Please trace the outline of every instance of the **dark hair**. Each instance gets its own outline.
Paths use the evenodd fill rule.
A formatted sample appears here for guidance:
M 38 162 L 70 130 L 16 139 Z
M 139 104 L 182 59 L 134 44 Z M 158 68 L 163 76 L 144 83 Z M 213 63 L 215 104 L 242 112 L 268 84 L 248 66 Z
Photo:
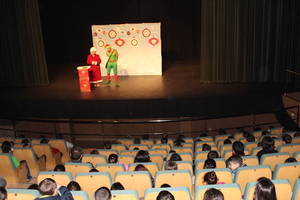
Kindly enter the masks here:
M 138 166 L 137 164 L 134 170 L 135 171 L 148 171 L 149 172 L 147 168 L 143 165 L 142 164 L 138 164 Z
M 206 184 L 207 182 L 207 185 L 210 185 L 217 184 L 218 179 L 216 173 L 213 171 L 209 172 L 208 172 L 204 175 L 203 180 Z
M 264 136 L 261 142 L 261 145 L 263 149 L 263 150 L 268 151 L 274 151 L 275 149 L 275 142 L 273 138 L 269 136 L 265 136 L 265 138 Z
M 73 191 L 80 191 L 81 189 L 81 188 L 78 182 L 74 181 L 73 181 L 69 182 L 69 184 L 67 186 L 68 190 Z
M 26 138 L 24 139 L 22 139 L 21 144 L 22 142 L 23 147 L 30 147 L 30 140 Z
M 285 134 L 282 136 L 282 140 L 287 144 L 293 143 L 292 142 L 292 137 L 290 135 L 286 134 Z
M 134 162 L 151 162 L 149 154 L 149 152 L 145 150 L 142 150 L 138 151 L 135 157 Z
M 48 144 L 49 140 L 48 140 L 44 137 L 40 140 L 40 144 Z
M 230 161 L 231 162 L 235 163 L 239 163 L 241 167 L 243 164 L 243 160 L 240 156 L 236 155 L 232 155 L 234 156 L 229 157 L 226 161 L 227 166 L 229 166 Z
M 97 150 L 93 150 L 89 153 L 92 154 L 99 154 L 99 151 Z
M 27 189 L 39 190 L 37 189 L 39 188 L 37 184 L 31 184 Z
M 172 153 L 169 160 L 172 161 L 182 161 L 182 160 L 181 156 L 177 153 L 173 153 L 173 155 Z
M 65 166 L 61 164 L 59 164 L 55 166 L 54 171 L 62 171 L 62 172 L 66 171 Z
M 262 132 L 262 136 L 269 135 L 270 133 L 270 132 L 266 130 Z
M 156 200 L 175 200 L 174 196 L 168 191 L 164 190 L 160 192 L 156 198 Z
M 245 155 L 244 150 L 244 145 L 243 143 L 239 141 L 235 141 L 232 145 L 232 147 L 234 154 L 239 156 L 243 156 Z
M 106 187 L 102 187 L 100 188 L 95 191 L 95 200 L 110 200 L 112 196 L 110 190 Z
M 5 188 L 1 187 L 0 188 L 0 200 L 6 200 L 7 198 L 7 192 Z
M 161 138 L 161 144 L 168 144 L 168 138 L 165 136 Z
M 216 168 L 216 164 L 215 160 L 211 159 L 206 159 L 204 163 L 203 169 L 211 169 Z
M 267 178 L 263 177 L 259 179 L 258 180 L 258 181 L 255 188 L 254 195 L 254 200 L 276 200 L 276 192 L 275 187 L 271 180 Z
M 300 135 L 300 131 L 299 131 L 295 133 L 294 132 L 294 137 L 299 137 Z
M 118 155 L 113 153 L 114 154 L 110 154 L 108 158 L 108 163 L 118 163 Z
M 225 139 L 223 143 L 226 144 L 232 144 L 232 141 L 229 139 Z
M 76 162 L 80 161 L 80 163 L 83 155 L 82 150 L 80 147 L 75 146 L 75 148 L 74 146 L 71 150 L 71 161 L 74 162 L 74 161 Z
M 165 170 L 177 170 L 178 168 L 177 163 L 174 161 L 170 160 L 166 162 L 165 166 Z
M 246 141 L 249 142 L 255 142 L 255 137 L 251 134 L 250 134 L 246 137 Z
M 285 162 L 285 163 L 289 163 L 298 162 L 295 158 L 291 157 L 290 157 L 286 159 Z
M 54 180 L 50 178 L 48 178 L 44 179 L 44 180 L 40 182 L 38 187 L 39 191 L 42 196 L 47 195 L 52 195 L 54 194 L 57 187 L 57 185 L 55 181 L 56 180 Z
M 90 172 L 98 172 L 100 171 L 95 168 L 93 168 L 88 171 Z
M 141 139 L 139 138 L 135 138 L 134 140 L 134 144 L 141 144 Z
M 2 144 L 1 148 L 3 153 L 10 153 L 13 149 L 12 143 L 8 141 L 4 141 Z
M 211 150 L 211 146 L 205 143 L 202 145 L 202 151 L 210 151 Z
M 124 186 L 119 182 L 116 182 L 111 185 L 111 190 L 125 190 Z
M 221 191 L 214 188 L 211 188 L 207 190 L 206 191 L 204 194 L 203 200 L 224 200 L 224 196 L 222 192 Z
M 219 155 L 217 151 L 211 151 L 207 154 L 207 158 L 210 159 L 220 158 L 219 157 Z
M 227 134 L 226 130 L 221 128 L 220 130 L 219 128 L 218 135 L 226 135 Z
M 167 188 L 172 187 L 170 185 L 165 183 L 166 184 L 163 184 L 159 187 L 162 188 Z
M 7 184 L 7 182 L 5 178 L 1 176 L 0 177 L 0 187 L 6 188 Z

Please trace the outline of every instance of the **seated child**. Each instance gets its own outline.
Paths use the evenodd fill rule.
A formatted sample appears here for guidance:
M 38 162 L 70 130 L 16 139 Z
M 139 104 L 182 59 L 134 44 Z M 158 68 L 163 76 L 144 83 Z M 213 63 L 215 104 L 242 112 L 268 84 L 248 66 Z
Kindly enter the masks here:
M 37 200 L 74 200 L 72 195 L 71 193 L 66 187 L 57 185 L 55 181 L 54 180 L 50 178 L 47 178 L 40 182 L 39 187 L 39 191 L 41 195 L 42 196 L 36 199 Z
M 247 165 L 243 165 L 243 160 L 240 156 L 236 155 L 231 156 L 227 161 L 226 160 L 227 167 L 231 169 L 232 175 L 233 180 L 235 176 L 240 166 L 241 167 L 245 166 Z
M 7 200 L 7 192 L 5 188 L 4 187 L 0 187 L 0 200 Z
M 226 184 L 223 182 L 218 182 L 218 178 L 215 172 L 213 171 L 209 172 L 208 172 L 204 175 L 203 179 L 203 183 L 207 185 L 222 184 Z

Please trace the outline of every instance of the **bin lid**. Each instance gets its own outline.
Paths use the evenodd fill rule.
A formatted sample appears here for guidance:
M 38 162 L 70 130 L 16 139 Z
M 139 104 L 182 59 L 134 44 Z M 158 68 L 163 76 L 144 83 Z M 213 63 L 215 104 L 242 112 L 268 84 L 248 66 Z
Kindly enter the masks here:
M 78 65 L 77 70 L 87 70 L 91 67 L 89 66 L 79 66 Z

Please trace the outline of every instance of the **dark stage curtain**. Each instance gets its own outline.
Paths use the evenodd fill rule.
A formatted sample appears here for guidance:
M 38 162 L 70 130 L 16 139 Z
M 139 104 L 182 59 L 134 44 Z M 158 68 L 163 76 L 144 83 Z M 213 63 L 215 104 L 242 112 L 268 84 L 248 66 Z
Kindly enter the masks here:
M 42 35 L 40 21 L 38 2 L 37 0 L 0 0 L 1 42 L 0 49 L 1 53 L 0 62 L 1 69 L 0 76 L 0 86 L 40 86 L 49 84 L 48 77 L 47 66 L 45 57 L 43 40 Z
M 284 82 L 287 76 L 285 72 L 286 68 L 294 69 L 299 68 L 299 6 L 299 0 L 202 0 L 201 11 L 201 80 L 205 82 Z

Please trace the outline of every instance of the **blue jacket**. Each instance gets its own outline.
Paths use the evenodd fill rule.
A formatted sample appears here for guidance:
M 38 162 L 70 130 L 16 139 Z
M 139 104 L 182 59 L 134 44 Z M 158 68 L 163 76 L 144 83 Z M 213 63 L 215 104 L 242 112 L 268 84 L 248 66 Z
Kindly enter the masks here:
M 54 196 L 47 196 L 38 198 L 35 200 L 74 200 L 72 195 L 71 193 L 66 187 L 62 186 L 61 186 L 58 191 L 58 194 Z

